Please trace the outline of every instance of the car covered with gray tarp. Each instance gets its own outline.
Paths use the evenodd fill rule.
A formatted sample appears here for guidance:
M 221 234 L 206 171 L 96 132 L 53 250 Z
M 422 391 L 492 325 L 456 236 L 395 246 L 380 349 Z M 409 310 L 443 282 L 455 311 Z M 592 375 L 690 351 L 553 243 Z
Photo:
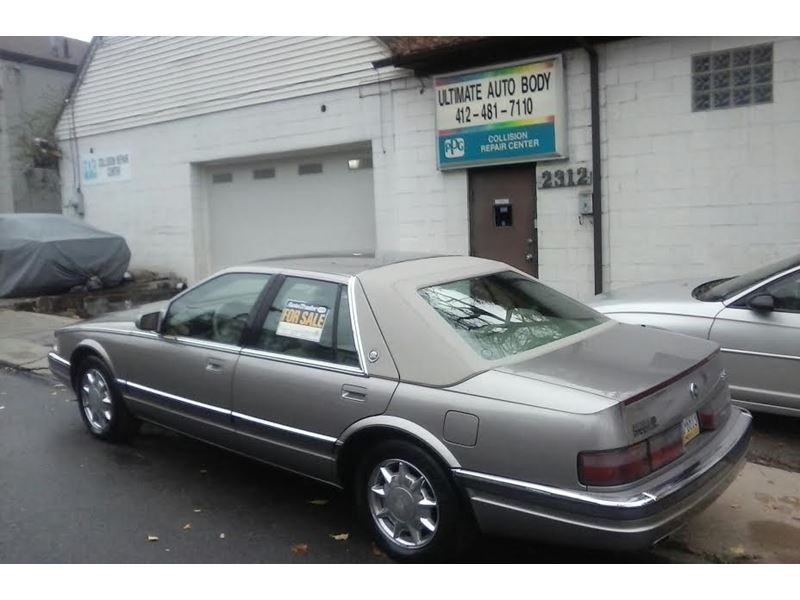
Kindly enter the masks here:
M 124 237 L 99 230 L 79 220 L 61 215 L 47 214 L 12 214 L 0 216 L 0 297 L 20 297 L 61 293 L 83 284 L 96 277 L 103 287 L 113 287 L 121 282 L 129 264 L 131 254 Z

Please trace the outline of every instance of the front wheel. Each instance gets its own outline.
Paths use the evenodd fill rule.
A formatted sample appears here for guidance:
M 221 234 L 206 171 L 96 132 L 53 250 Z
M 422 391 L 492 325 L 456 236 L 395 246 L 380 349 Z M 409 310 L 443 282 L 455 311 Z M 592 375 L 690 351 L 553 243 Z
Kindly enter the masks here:
M 139 428 L 140 422 L 129 412 L 109 370 L 100 358 L 92 356 L 82 360 L 77 374 L 76 385 L 80 415 L 89 432 L 95 437 L 109 441 L 124 441 L 133 436 Z
M 465 510 L 448 474 L 428 452 L 406 441 L 396 440 L 380 444 L 367 453 L 358 469 L 355 489 L 357 506 L 362 518 L 374 533 L 382 549 L 391 557 L 400 560 L 440 560 L 454 557 L 465 548 L 472 536 L 473 526 L 471 515 Z

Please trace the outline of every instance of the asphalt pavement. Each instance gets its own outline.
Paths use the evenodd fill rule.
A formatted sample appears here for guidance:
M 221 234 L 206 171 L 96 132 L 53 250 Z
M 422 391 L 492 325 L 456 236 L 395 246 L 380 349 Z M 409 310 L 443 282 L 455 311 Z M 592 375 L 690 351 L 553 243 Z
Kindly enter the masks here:
M 373 563 L 388 562 L 357 523 L 346 496 L 332 488 L 153 426 L 145 426 L 131 445 L 115 445 L 92 439 L 81 423 L 73 392 L 50 379 L 0 368 L 0 563 L 275 563 L 282 562 Z M 462 561 L 487 563 L 596 562 L 660 562 L 668 560 L 662 551 L 627 554 L 593 552 L 494 538 L 481 538 Z

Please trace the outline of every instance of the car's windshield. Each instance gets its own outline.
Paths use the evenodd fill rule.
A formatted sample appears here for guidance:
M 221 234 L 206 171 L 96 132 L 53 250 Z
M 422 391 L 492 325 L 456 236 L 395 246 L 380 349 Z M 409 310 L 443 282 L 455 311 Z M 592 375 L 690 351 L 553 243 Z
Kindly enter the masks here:
M 418 292 L 483 359 L 495 360 L 523 352 L 572 335 L 607 321 L 604 316 L 568 297 L 536 281 L 512 271 L 497 273 L 423 288 Z
M 738 276 L 706 283 L 696 288 L 693 292 L 694 297 L 703 301 L 721 301 L 730 298 L 762 281 L 793 267 L 800 265 L 800 254 L 795 256 L 772 263 Z

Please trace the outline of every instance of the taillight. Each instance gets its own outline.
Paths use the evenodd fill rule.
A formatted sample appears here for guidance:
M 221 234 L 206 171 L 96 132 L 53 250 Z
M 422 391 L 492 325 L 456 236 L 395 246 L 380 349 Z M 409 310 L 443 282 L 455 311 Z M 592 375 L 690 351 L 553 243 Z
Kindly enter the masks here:
M 590 452 L 580 452 L 579 457 L 579 479 L 582 484 L 594 486 L 610 486 L 633 482 L 674 461 L 684 454 L 683 434 L 682 427 L 678 425 L 633 446 L 612 451 Z
M 721 405 L 703 407 L 698 413 L 698 417 L 701 430 L 713 430 L 720 426 L 726 419 L 730 409 L 730 404 L 727 402 Z
M 651 466 L 653 471 L 671 462 L 679 457 L 683 454 L 684 450 L 682 430 L 681 426 L 676 426 L 658 435 L 654 436 L 648 440 Z
M 583 452 L 579 454 L 579 478 L 582 484 L 596 486 L 607 486 L 618 485 L 631 482 L 641 478 L 648 474 L 651 470 L 646 441 L 626 448 L 611 451 L 595 452 Z

